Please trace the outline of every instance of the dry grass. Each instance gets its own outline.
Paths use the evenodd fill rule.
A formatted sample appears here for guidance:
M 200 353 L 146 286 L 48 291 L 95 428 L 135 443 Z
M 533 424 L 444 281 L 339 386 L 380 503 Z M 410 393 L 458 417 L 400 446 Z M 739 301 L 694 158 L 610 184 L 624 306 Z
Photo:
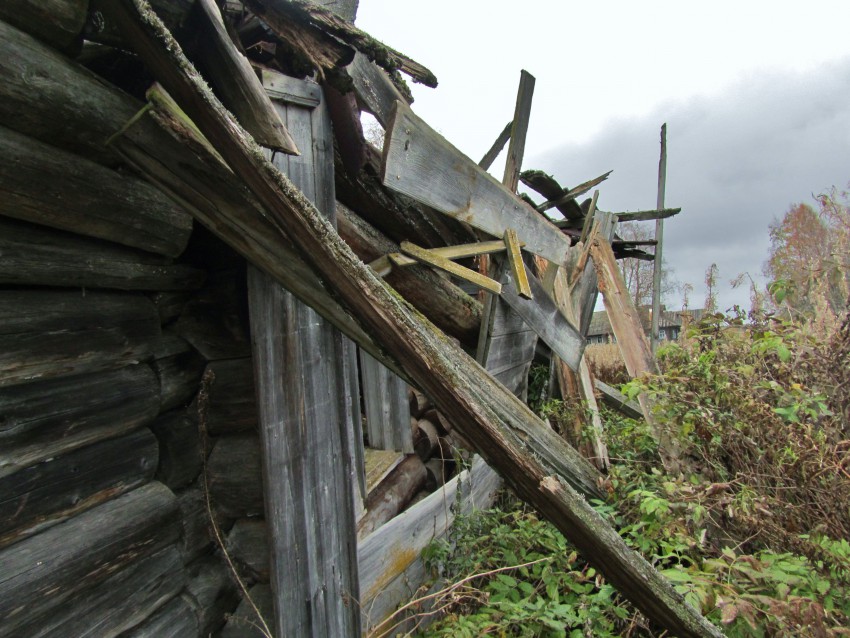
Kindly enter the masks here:
M 588 363 L 593 376 L 610 385 L 617 385 L 628 382 L 630 380 L 618 346 L 615 342 L 606 344 L 589 344 L 585 350 L 585 358 Z

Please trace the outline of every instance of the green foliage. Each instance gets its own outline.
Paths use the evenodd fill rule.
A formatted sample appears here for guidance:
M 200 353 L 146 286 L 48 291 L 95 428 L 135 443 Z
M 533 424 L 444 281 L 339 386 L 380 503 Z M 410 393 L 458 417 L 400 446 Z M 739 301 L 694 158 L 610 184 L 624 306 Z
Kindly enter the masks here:
M 657 423 L 675 435 L 689 471 L 675 477 L 663 471 L 656 444 L 646 424 L 603 410 L 612 468 L 605 484 L 611 498 L 593 504 L 631 546 L 661 571 L 687 600 L 732 637 L 850 636 L 850 476 L 845 469 L 847 435 L 841 416 L 846 407 L 835 404 L 835 389 L 846 383 L 846 370 L 822 362 L 835 360 L 836 343 L 843 362 L 850 351 L 850 326 L 829 344 L 790 322 L 767 320 L 748 324 L 741 313 L 731 316 L 711 315 L 692 328 L 685 343 L 665 345 L 658 354 L 663 374 L 627 384 L 621 390 L 632 399 L 642 392 L 651 398 Z M 480 572 L 487 574 L 470 580 L 471 589 L 448 604 L 447 615 L 427 629 L 425 636 L 650 636 L 658 633 L 588 565 L 555 528 L 515 501 L 509 501 L 500 509 L 459 518 L 449 538 L 433 545 L 427 552 L 428 564 L 451 583 Z M 572 408 L 555 401 L 540 406 L 553 422 L 573 417 Z M 494 569 L 520 565 L 497 573 Z

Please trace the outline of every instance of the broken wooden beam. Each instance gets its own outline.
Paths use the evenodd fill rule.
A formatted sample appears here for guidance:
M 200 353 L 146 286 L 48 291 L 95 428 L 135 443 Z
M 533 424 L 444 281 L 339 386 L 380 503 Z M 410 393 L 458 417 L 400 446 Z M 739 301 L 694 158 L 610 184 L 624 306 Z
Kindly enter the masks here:
M 371 113 L 382 126 L 386 127 L 390 119 L 395 101 L 399 100 L 409 103 L 409 99 L 404 96 L 393 83 L 385 72 L 363 54 L 357 52 L 347 70 L 352 79 L 355 92 L 361 106 Z
M 663 208 L 659 210 L 656 209 L 643 211 L 625 212 L 612 213 L 617 216 L 618 220 L 622 222 L 631 221 L 645 221 L 661 219 L 665 219 L 676 215 L 681 212 L 681 208 Z
M 608 580 L 653 620 L 683 638 L 721 635 L 720 631 L 701 616 L 647 561 L 636 555 L 575 488 L 577 484 L 584 493 L 599 494 L 594 471 L 520 402 L 399 298 L 354 255 L 325 218 L 265 158 L 231 116 L 204 87 L 170 35 L 143 0 L 119 0 L 109 8 L 125 36 L 160 81 L 192 117 L 199 128 L 264 207 L 266 212 L 289 236 L 322 279 L 328 283 L 369 334 L 373 335 L 422 390 L 437 400 L 442 411 L 521 496 L 532 503 L 568 537 L 603 572 Z M 552 475 L 559 473 L 565 482 Z
M 513 228 L 527 251 L 540 255 L 558 264 L 563 263 L 570 249 L 570 241 L 554 226 L 448 142 L 401 102 L 397 102 L 395 112 L 385 140 L 382 178 L 384 185 L 422 202 L 455 219 L 467 223 L 496 237 L 502 237 L 506 228 Z
M 339 234 L 361 259 L 376 268 L 377 261 L 385 265 L 385 270 L 377 270 L 390 285 L 440 329 L 465 343 L 474 343 L 481 320 L 481 304 L 458 287 L 426 266 L 420 265 L 413 258 L 409 259 L 410 266 L 393 269 L 386 255 L 399 252 L 399 246 L 343 204 L 337 201 L 337 222 Z M 398 253 L 400 263 L 408 263 L 402 255 Z M 495 241 L 500 250 L 504 249 L 503 242 Z
M 260 145 L 289 154 L 299 154 L 298 148 L 276 111 L 251 65 L 234 43 L 228 34 L 219 9 L 213 0 L 195 0 L 194 13 L 198 27 L 193 57 L 221 101 Z
M 640 405 L 630 399 L 611 386 L 596 378 L 594 382 L 595 387 L 599 392 L 604 403 L 610 407 L 617 410 L 626 416 L 633 419 L 644 419 Z
M 504 240 L 507 250 L 507 261 L 517 288 L 518 293 L 521 297 L 529 300 L 533 298 L 524 262 L 520 250 L 520 243 L 517 237 L 516 232 L 512 229 L 507 229 L 504 236 Z
M 526 71 L 522 70 L 516 101 L 514 115 L 511 126 L 510 139 L 502 183 L 512 193 L 516 192 L 519 180 L 519 175 L 524 155 L 527 131 L 529 126 L 531 106 L 535 82 L 535 77 Z
M 566 191 L 552 175 L 547 174 L 541 170 L 525 170 L 520 175 L 520 180 L 528 187 L 540 194 L 548 201 L 556 200 L 561 197 Z M 565 221 L 570 220 L 579 219 L 582 215 L 582 211 L 578 203 L 574 198 L 563 203 L 556 205 L 557 210 L 565 217 Z M 560 225 L 560 221 L 555 221 L 555 225 Z
M 479 162 L 478 164 L 483 170 L 487 171 L 503 149 L 505 145 L 511 137 L 511 131 L 513 127 L 513 121 L 508 122 L 491 147 L 485 154 Z
M 602 175 L 581 184 L 565 192 L 555 199 L 543 203 L 537 206 L 538 212 L 544 212 L 554 207 L 563 205 L 567 202 L 574 199 L 579 196 L 586 193 L 599 184 L 608 178 L 613 171 L 608 171 Z

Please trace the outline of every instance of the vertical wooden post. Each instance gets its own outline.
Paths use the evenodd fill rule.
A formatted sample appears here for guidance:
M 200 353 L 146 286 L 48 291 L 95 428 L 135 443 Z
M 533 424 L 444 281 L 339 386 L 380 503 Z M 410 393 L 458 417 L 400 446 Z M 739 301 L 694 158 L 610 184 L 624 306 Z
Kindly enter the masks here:
M 360 614 L 356 600 L 359 591 L 353 489 L 354 475 L 352 451 L 360 441 L 352 441 L 357 389 L 352 389 L 352 353 L 350 343 L 333 327 L 264 272 L 249 267 L 249 302 L 263 464 L 265 510 L 269 533 L 271 583 L 274 594 L 275 632 L 277 636 L 326 638 L 360 635 Z M 335 208 L 331 130 L 319 85 L 276 75 L 268 92 L 302 153 L 298 157 L 276 154 L 275 164 L 321 210 L 332 215 Z
M 658 345 L 660 310 L 662 267 L 663 225 L 663 218 L 659 216 L 656 220 L 655 235 L 656 245 L 653 266 L 653 291 L 651 325 L 651 350 L 654 355 Z M 661 146 L 658 175 L 657 200 L 656 208 L 660 211 L 664 208 L 665 199 L 667 154 L 666 143 L 666 122 L 661 126 L 660 142 Z

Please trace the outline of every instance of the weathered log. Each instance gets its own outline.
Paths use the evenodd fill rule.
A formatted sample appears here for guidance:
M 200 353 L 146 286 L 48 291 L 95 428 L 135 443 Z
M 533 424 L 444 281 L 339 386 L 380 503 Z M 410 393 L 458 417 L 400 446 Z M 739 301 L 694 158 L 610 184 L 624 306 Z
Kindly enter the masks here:
M 176 596 L 155 611 L 144 621 L 132 629 L 121 634 L 119 638 L 181 638 L 199 635 L 198 619 L 190 603 L 181 596 Z
M 225 618 L 237 605 L 238 597 L 232 577 L 223 559 L 216 556 L 204 556 L 186 566 L 188 581 L 184 595 L 192 607 L 198 620 L 198 636 L 210 636 L 224 624 Z
M 414 447 L 416 453 L 423 462 L 430 458 L 439 444 L 439 434 L 436 425 L 427 419 L 420 419 L 417 424 L 413 439 Z
M 182 525 L 182 532 L 179 544 L 181 559 L 183 563 L 188 563 L 196 559 L 207 551 L 212 541 L 210 530 L 210 523 L 206 505 L 206 500 L 201 489 L 193 486 L 176 494 L 180 511 L 180 517 Z
M 452 477 L 454 473 L 449 463 L 439 458 L 433 458 L 428 460 L 425 465 L 427 472 L 427 478 L 426 483 L 432 491 L 446 484 Z
M 21 626 L 17 635 L 32 638 L 52 638 L 56 636 L 73 636 L 77 638 L 103 638 L 117 635 L 141 622 L 167 601 L 179 593 L 185 582 L 185 574 L 179 553 L 173 544 L 113 573 L 106 569 L 108 578 L 96 586 L 85 589 L 74 594 L 73 601 L 52 608 L 46 613 Z
M 185 410 L 174 410 L 174 411 L 163 414 L 152 423 L 150 427 L 156 437 L 159 450 L 159 463 L 156 469 L 156 479 L 173 490 L 187 486 L 197 478 L 201 469 L 201 455 L 199 434 L 197 424 L 187 415 Z
M 59 49 L 68 50 L 78 43 L 87 16 L 88 0 L 7 0 L 0 5 L 0 19 L 18 28 Z
M 227 536 L 225 544 L 227 551 L 235 563 L 241 578 L 268 583 L 270 578 L 269 561 L 268 526 L 265 520 L 259 519 L 239 519 L 234 524 Z
M 221 101 L 260 145 L 291 154 L 299 154 L 296 145 L 276 111 L 251 65 L 228 35 L 218 6 L 211 0 L 194 0 L 193 24 L 196 28 L 194 35 L 193 59 Z
M 259 626 L 259 621 L 252 605 L 243 598 L 236 610 L 228 619 L 226 624 L 222 630 L 219 638 L 268 638 Z M 273 604 L 273 593 L 270 586 L 266 584 L 256 584 L 249 591 L 249 596 L 267 624 L 273 624 L 274 615 Z
M 364 538 L 402 511 L 414 494 L 421 489 L 427 478 L 426 468 L 421 459 L 416 455 L 409 455 L 394 469 L 368 497 L 366 501 L 366 512 L 357 525 L 358 538 Z
M 179 352 L 155 359 L 151 365 L 160 382 L 160 412 L 186 407 L 191 401 L 197 392 L 204 368 L 204 359 L 182 339 L 176 338 L 185 347 Z
M 149 366 L 140 364 L 113 371 L 69 377 L 0 389 L 0 477 L 9 475 L 21 469 L 105 439 L 120 436 L 152 421 L 159 411 L 159 383 Z
M 574 488 L 597 495 L 593 471 L 518 400 L 492 381 L 491 377 L 451 343 L 434 334 L 434 329 L 370 272 L 336 234 L 332 226 L 250 143 L 235 121 L 205 89 L 169 34 L 141 0 L 120 0 L 109 7 L 128 40 L 215 147 L 307 257 L 311 265 L 335 291 L 370 334 L 375 336 L 418 386 L 440 401 L 440 408 L 503 475 L 520 496 L 535 504 L 544 516 L 556 524 L 620 591 L 657 622 L 681 636 L 720 636 L 718 630 L 684 602 L 684 598 L 644 560 L 634 553 Z M 559 484 L 560 490 L 549 489 L 551 480 Z M 552 477 L 559 474 L 573 485 Z
M 179 534 L 176 500 L 168 488 L 158 483 L 151 483 L 79 515 L 66 522 L 0 551 L 0 636 L 33 635 L 19 632 L 23 626 L 35 623 L 41 617 L 49 617 L 77 594 L 104 581 L 112 574 L 138 561 L 143 561 L 159 550 L 175 542 Z
M 0 214 L 173 257 L 179 255 L 186 246 L 192 225 L 191 217 L 151 185 L 136 178 L 120 174 L 70 153 L 48 145 L 4 127 L 0 127 Z
M 145 297 L 130 294 L 98 292 L 94 293 L 17 290 L 0 291 L 0 387 L 64 376 L 122 367 L 148 357 L 160 333 L 160 324 L 154 307 Z
M 0 216 L 0 249 L 4 258 L 0 261 L 0 284 L 67 287 L 104 288 L 124 290 L 180 291 L 198 289 L 206 276 L 203 271 L 184 264 L 173 264 L 171 260 L 115 244 Z
M 346 57 L 343 49 L 347 43 L 389 71 L 400 70 L 409 75 L 416 81 L 435 88 L 438 81 L 431 71 L 403 54 L 384 45 L 335 14 L 330 10 L 306 0 L 283 1 L 277 0 L 246 0 L 246 5 L 272 28 L 278 36 L 290 42 L 302 43 L 308 41 L 322 42 L 324 46 L 315 46 L 308 51 L 309 57 L 317 58 L 322 61 L 317 70 L 336 75 L 338 62 Z M 342 64 L 349 64 L 351 57 Z
M 110 0 L 89 0 L 89 13 L 84 30 L 85 37 L 89 40 L 113 46 L 122 46 L 124 43 L 117 25 L 109 19 L 108 13 L 104 12 L 102 7 Z M 195 0 L 152 0 L 149 4 L 166 26 L 172 31 L 178 31 L 186 21 L 193 6 Z
M 139 486 L 153 478 L 157 460 L 157 444 L 149 430 L 144 428 L 126 436 L 97 443 L 45 461 L 0 478 L 0 547 L 19 541 Z
M 411 266 L 403 268 L 395 268 L 384 278 L 392 287 L 443 331 L 467 344 L 472 344 L 477 336 L 481 318 L 481 303 L 426 266 Z M 385 255 L 399 251 L 399 246 L 343 204 L 337 202 L 337 218 L 339 234 L 366 264 Z
M 260 443 L 256 434 L 240 434 L 219 438 L 211 451 L 207 464 L 210 494 L 214 511 L 218 514 L 231 518 L 239 518 L 261 514 L 263 510 L 263 494 L 261 468 Z
M 187 341 L 208 360 L 229 359 L 250 356 L 250 341 L 247 312 L 247 295 L 245 271 L 240 268 L 210 274 L 202 290 L 185 306 L 176 326 L 177 333 Z
M 434 408 L 433 402 L 426 395 L 416 388 L 411 388 L 409 391 L 409 403 L 411 415 L 416 418 L 422 418 L 426 412 Z
M 207 418 L 207 426 L 209 433 L 215 436 L 249 430 L 256 428 L 258 421 L 253 366 L 252 358 L 233 359 L 213 361 L 208 364 L 205 373 L 211 371 L 216 377 L 209 390 L 209 406 Z

